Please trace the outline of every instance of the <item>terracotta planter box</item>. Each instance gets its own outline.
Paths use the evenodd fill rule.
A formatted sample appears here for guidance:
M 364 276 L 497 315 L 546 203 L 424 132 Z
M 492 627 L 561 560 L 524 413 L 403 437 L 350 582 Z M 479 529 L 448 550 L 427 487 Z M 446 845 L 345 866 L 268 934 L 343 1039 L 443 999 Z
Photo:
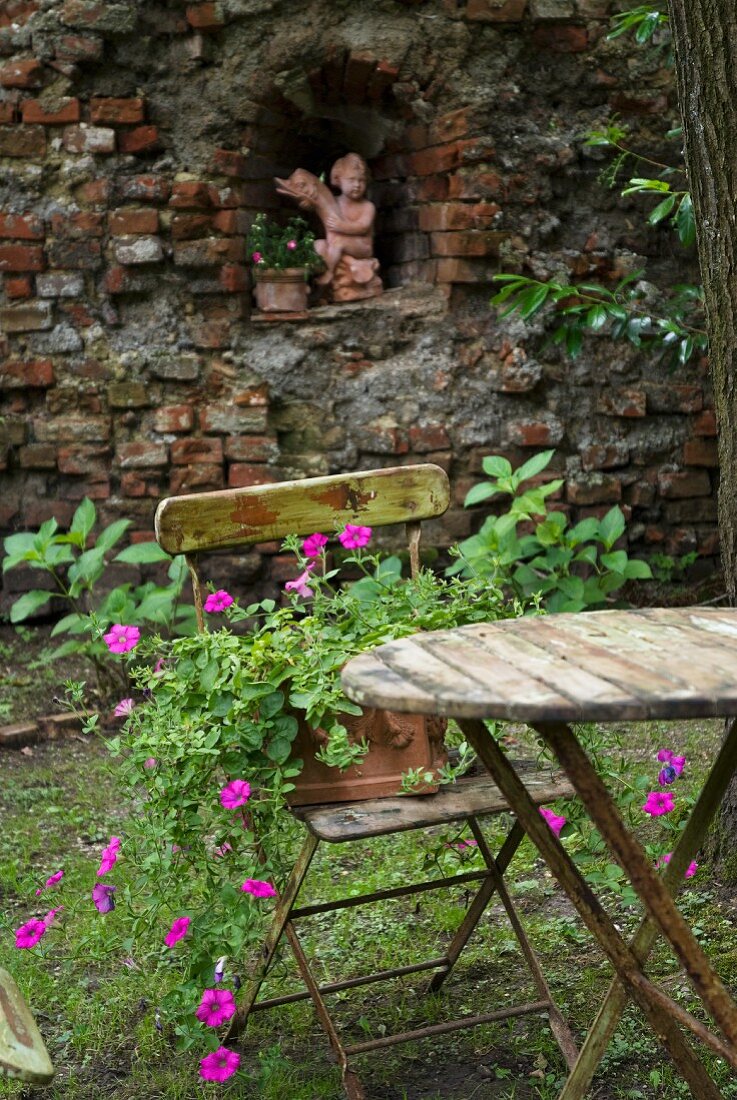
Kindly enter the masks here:
M 257 306 L 263 312 L 296 313 L 306 311 L 309 285 L 305 277 L 306 273 L 302 268 L 278 270 L 272 269 L 254 271 L 254 294 Z
M 289 804 L 296 806 L 394 796 L 401 792 L 402 775 L 411 769 L 436 772 L 448 759 L 443 740 L 447 722 L 442 718 L 403 714 L 377 709 L 366 709 L 361 717 L 345 716 L 344 723 L 355 740 L 365 738 L 370 744 L 369 752 L 360 765 L 353 766 L 344 771 L 321 764 L 313 757 L 326 736 L 323 730 L 313 730 L 302 720 L 293 749 L 293 756 L 304 760 L 304 768 L 295 780 L 296 788 L 288 797 Z M 438 790 L 438 783 L 427 785 L 415 793 L 430 794 Z

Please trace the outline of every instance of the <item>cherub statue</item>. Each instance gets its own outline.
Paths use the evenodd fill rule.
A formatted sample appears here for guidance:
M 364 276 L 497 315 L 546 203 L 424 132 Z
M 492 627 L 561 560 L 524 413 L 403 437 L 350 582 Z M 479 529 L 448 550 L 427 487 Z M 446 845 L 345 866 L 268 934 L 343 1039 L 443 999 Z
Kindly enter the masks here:
M 326 271 L 316 279 L 316 283 L 331 291 L 333 301 L 349 301 L 372 297 L 382 293 L 383 285 L 377 274 L 379 265 L 373 254 L 373 228 L 376 211 L 373 203 L 365 198 L 368 172 L 365 161 L 358 154 L 349 153 L 334 163 L 330 176 L 330 184 L 341 192 L 337 197 L 318 177 L 303 169 L 296 169 L 287 180 L 276 178 L 277 191 L 296 200 L 302 209 L 314 210 L 323 223 L 326 238 L 315 240 L 315 248 L 325 263 Z

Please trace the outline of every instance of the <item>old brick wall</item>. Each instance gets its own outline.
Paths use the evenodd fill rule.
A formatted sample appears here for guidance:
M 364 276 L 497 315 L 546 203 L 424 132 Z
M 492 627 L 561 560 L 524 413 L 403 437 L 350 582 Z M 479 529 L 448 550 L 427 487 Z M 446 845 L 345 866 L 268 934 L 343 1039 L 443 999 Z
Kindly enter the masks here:
M 647 265 L 649 279 L 695 280 L 694 261 L 677 254 L 666 229 L 646 229 L 639 199 L 627 206 L 599 183 L 603 154 L 582 144 L 586 130 L 616 112 L 633 127 L 635 144 L 655 149 L 676 112 L 663 55 L 606 38 L 609 15 L 621 5 L 604 0 L 204 0 L 5 0 L 0 18 L 0 531 L 31 527 L 53 514 L 64 524 L 85 494 L 95 500 L 104 518 L 131 517 L 136 538 L 149 537 L 154 504 L 160 496 L 429 458 L 450 470 L 455 506 L 429 533 L 440 546 L 466 534 L 474 520 L 460 505 L 484 454 L 503 451 L 516 463 L 540 447 L 556 446 L 556 467 L 569 476 L 563 505 L 579 515 L 623 504 L 633 552 L 697 550 L 708 562 L 715 556 L 715 419 L 704 365 L 674 373 L 632 348 L 593 338 L 574 363 L 545 345 L 541 325 L 497 319 L 488 306 L 491 275 L 503 269 L 611 281 Z M 319 173 L 350 148 L 369 160 L 378 210 L 377 246 L 389 292 L 373 302 L 317 309 L 302 323 L 269 323 L 250 314 L 245 233 L 256 211 L 286 209 L 271 181 L 300 165 Z M 283 563 L 267 554 L 238 562 L 249 578 L 278 580 Z

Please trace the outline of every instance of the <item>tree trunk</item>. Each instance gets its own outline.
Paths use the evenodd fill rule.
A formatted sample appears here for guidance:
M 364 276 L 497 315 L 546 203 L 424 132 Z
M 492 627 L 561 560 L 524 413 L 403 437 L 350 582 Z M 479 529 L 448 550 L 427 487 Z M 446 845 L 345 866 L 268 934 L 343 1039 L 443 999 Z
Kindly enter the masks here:
M 699 257 L 704 288 L 717 425 L 720 472 L 719 517 L 722 563 L 731 604 L 737 603 L 737 65 L 737 11 L 734 0 L 669 0 L 679 98 L 684 130 L 685 156 L 696 221 Z M 730 785 L 708 853 L 720 864 L 720 871 L 732 880 L 737 879 L 737 776 Z

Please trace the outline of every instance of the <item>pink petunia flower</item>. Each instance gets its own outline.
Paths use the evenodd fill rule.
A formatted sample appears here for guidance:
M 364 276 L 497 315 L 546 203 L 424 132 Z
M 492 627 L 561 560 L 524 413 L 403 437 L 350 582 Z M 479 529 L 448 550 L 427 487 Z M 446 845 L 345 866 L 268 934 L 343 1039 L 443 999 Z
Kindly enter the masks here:
M 275 897 L 277 892 L 271 884 L 262 880 L 247 879 L 242 885 L 242 891 L 250 894 L 254 897 L 259 899 Z
M 675 755 L 672 750 L 662 749 L 657 753 L 657 760 L 671 767 L 675 772 L 675 776 L 680 776 L 684 769 L 686 762 L 686 757 Z
M 209 1054 L 200 1060 L 200 1076 L 205 1080 L 222 1083 L 234 1074 L 240 1066 L 240 1055 L 222 1046 L 215 1051 Z
M 55 920 L 56 914 L 62 911 L 64 907 L 62 906 L 58 906 L 60 907 L 54 908 L 47 912 L 43 919 L 44 924 L 47 929 L 53 924 Z
M 111 625 L 110 631 L 102 637 L 111 653 L 125 653 L 133 649 L 137 645 L 140 638 L 140 629 L 134 626 L 128 626 L 120 624 Z
M 220 983 L 223 979 L 228 956 L 220 956 L 217 961 L 214 970 L 214 979 L 215 983 Z
M 698 869 L 698 863 L 692 860 L 685 872 L 684 877 L 689 878 L 693 877 Z M 656 868 L 669 864 L 673 854 L 669 852 L 659 858 L 656 862 Z
M 227 989 L 207 989 L 203 992 L 201 1001 L 195 1013 L 198 1020 L 210 1027 L 218 1027 L 235 1014 L 236 1008 L 232 992 Z
M 118 853 L 121 843 L 120 838 L 112 836 L 108 845 L 103 851 L 101 855 L 101 862 L 97 873 L 98 877 L 103 875 L 110 871 L 117 861 Z
M 558 838 L 560 835 L 561 831 L 567 820 L 564 816 L 555 814 L 553 811 L 543 806 L 539 806 L 539 812 L 546 821 L 551 829 Z
M 114 886 L 106 884 L 96 884 L 92 890 L 92 896 L 95 906 L 99 912 L 105 914 L 111 911 L 115 908 L 115 900 L 113 895 L 117 888 Z
M 674 797 L 671 791 L 650 791 L 647 796 L 646 801 L 641 808 L 645 813 L 654 816 L 660 816 L 670 812 L 674 809 Z
M 252 261 L 256 264 L 260 264 L 264 262 L 262 254 L 255 250 L 252 254 Z
M 217 592 L 209 594 L 203 605 L 205 612 L 212 613 L 220 613 L 230 606 L 234 601 L 233 597 L 225 590 L 218 590 Z
M 46 924 L 41 920 L 31 919 L 15 931 L 15 946 L 19 949 L 29 949 L 35 947 L 47 930 Z
M 48 878 L 42 888 L 38 888 L 35 892 L 36 896 L 39 896 L 43 891 L 43 889 L 52 887 L 58 883 L 64 876 L 64 872 L 63 869 L 56 872 Z
M 149 769 L 154 769 L 157 765 L 157 760 L 153 757 L 148 757 L 144 762 L 144 768 Z
M 345 549 L 356 549 L 364 547 L 369 543 L 372 533 L 372 527 L 349 524 L 346 524 L 344 531 L 338 535 L 339 540 Z
M 226 856 L 228 852 L 232 851 L 232 847 L 227 841 L 223 845 L 215 847 L 213 854 L 217 857 L 222 857 Z
M 286 248 L 291 251 L 296 250 L 297 246 L 297 241 L 293 239 L 286 242 Z
M 186 936 L 190 922 L 190 918 L 185 916 L 174 919 L 171 928 L 165 939 L 165 945 L 171 948 L 180 940 Z
M 321 552 L 324 546 L 327 545 L 328 539 L 325 535 L 317 532 L 304 539 L 302 546 L 303 552 L 307 558 L 317 557 Z
M 130 714 L 135 705 L 133 698 L 126 698 L 121 700 L 116 706 L 113 713 L 117 717 L 122 717 Z
M 286 591 L 295 591 L 300 597 L 305 598 L 313 596 L 314 592 L 308 585 L 309 575 L 311 571 L 314 567 L 314 563 L 310 562 L 307 566 L 303 573 L 293 580 L 286 582 L 284 587 Z
M 235 809 L 245 804 L 251 796 L 251 785 L 245 780 L 236 779 L 227 784 L 220 792 L 220 801 L 224 808 L 231 810 Z

